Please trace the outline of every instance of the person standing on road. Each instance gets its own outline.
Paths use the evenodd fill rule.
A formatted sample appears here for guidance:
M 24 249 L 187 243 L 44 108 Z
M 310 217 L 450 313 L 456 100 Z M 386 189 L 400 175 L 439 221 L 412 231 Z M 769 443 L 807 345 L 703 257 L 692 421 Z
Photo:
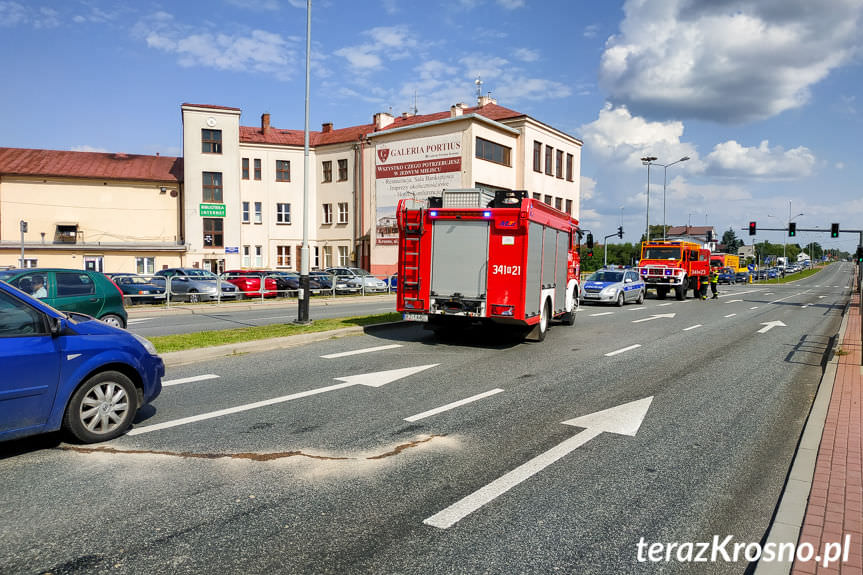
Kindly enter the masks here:
M 710 272 L 709 279 L 710 286 L 712 294 L 712 299 L 716 299 L 718 296 L 718 272 L 717 268 L 712 268 Z

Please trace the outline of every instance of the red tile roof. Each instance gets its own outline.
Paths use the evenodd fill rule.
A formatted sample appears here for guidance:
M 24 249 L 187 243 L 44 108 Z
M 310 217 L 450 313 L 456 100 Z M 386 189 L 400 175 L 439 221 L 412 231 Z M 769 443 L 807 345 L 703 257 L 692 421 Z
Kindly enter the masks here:
M 375 124 L 369 124 L 333 130 L 329 132 L 315 131 L 310 131 L 310 146 L 315 146 L 356 141 L 371 133 L 382 132 L 398 128 L 446 119 L 451 117 L 450 111 L 405 117 L 401 116 L 395 117 L 393 123 L 379 131 L 375 130 Z M 240 126 L 240 141 L 244 143 L 261 143 L 279 145 L 293 145 L 300 146 L 304 145 L 304 135 L 303 130 L 286 130 L 275 128 L 271 126 L 267 135 L 263 134 L 261 127 L 252 127 Z M 488 104 L 481 107 L 464 108 L 463 115 L 476 114 L 497 121 L 525 116 L 520 113 L 495 104 Z
M 698 235 L 696 236 L 706 235 L 708 230 L 712 231 L 714 226 L 670 226 L 666 233 L 666 236 L 677 235 Z
M 166 182 L 180 182 L 183 178 L 183 158 L 163 156 L 134 155 L 128 154 L 6 148 L 0 148 L 0 175 L 17 175 L 86 178 Z

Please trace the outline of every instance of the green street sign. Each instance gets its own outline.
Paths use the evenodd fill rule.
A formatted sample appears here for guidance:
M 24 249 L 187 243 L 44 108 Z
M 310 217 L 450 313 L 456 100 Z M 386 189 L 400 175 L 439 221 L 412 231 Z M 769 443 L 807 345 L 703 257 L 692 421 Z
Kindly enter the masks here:
M 224 204 L 218 204 L 201 203 L 199 206 L 199 215 L 202 217 L 226 217 L 226 209 Z

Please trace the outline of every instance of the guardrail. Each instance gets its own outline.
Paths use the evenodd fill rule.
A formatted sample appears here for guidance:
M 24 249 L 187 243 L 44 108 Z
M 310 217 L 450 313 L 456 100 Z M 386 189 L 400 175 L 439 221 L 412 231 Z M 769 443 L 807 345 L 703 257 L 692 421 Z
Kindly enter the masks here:
M 157 275 L 129 274 L 114 274 L 110 277 L 123 293 L 125 304 L 130 306 L 145 305 L 161 305 L 168 306 L 179 303 L 222 302 L 245 300 L 262 302 L 283 299 L 297 299 L 300 295 L 300 275 L 294 272 L 251 272 L 245 273 L 228 273 L 212 277 L 183 276 L 179 275 L 168 277 Z M 314 272 L 310 276 L 310 295 L 330 297 L 378 295 L 384 293 L 395 293 L 397 286 L 396 276 L 377 275 L 359 276 L 336 276 Z

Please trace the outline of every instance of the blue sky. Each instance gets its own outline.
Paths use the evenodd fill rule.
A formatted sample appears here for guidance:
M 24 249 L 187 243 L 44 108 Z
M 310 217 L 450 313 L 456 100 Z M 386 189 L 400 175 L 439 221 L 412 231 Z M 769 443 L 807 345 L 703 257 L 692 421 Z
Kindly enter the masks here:
M 406 112 L 416 103 L 420 113 L 443 111 L 456 102 L 474 103 L 476 77 L 498 102 L 583 139 L 581 222 L 599 236 L 613 233 L 622 217 L 626 241 L 636 241 L 645 227 L 647 171 L 638 158 L 649 154 L 665 165 L 687 155 L 692 159 L 667 168 L 651 168 L 650 223 L 661 224 L 664 174 L 668 224 L 713 225 L 721 232 L 731 227 L 749 244 L 743 228 L 752 219 L 761 227 L 783 227 L 790 214 L 804 228 L 827 228 L 836 221 L 845 229 L 863 229 L 863 170 L 859 157 L 863 121 L 861 56 L 863 0 L 626 0 L 456 0 L 450 1 L 316 0 L 312 9 L 312 130 L 329 121 L 338 127 L 368 123 L 376 111 Z M 220 0 L 175 2 L 76 0 L 0 0 L 0 146 L 180 155 L 180 103 L 189 102 L 241 107 L 243 125 L 256 125 L 267 111 L 276 127 L 302 129 L 304 120 L 305 2 L 301 0 Z M 857 233 L 831 241 L 828 234 L 799 234 L 798 240 L 853 251 Z M 757 238 L 782 243 L 782 232 L 763 232 Z

